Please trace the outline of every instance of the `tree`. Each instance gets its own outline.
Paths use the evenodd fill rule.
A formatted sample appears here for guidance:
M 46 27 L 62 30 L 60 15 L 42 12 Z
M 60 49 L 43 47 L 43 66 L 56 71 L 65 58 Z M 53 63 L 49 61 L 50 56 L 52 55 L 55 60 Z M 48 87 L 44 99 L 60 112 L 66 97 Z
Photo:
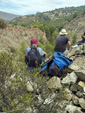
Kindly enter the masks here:
M 4 20 L 2 19 L 0 19 L 0 28 L 2 28 L 2 29 L 6 27 L 7 26 Z
M 73 18 L 75 18 L 79 15 L 78 14 L 76 11 L 73 16 Z
M 58 35 L 58 32 L 56 31 L 55 30 L 52 34 L 52 45 L 55 46 L 56 39 Z
M 74 45 L 76 43 L 77 37 L 76 33 L 75 32 L 72 38 L 72 45 Z

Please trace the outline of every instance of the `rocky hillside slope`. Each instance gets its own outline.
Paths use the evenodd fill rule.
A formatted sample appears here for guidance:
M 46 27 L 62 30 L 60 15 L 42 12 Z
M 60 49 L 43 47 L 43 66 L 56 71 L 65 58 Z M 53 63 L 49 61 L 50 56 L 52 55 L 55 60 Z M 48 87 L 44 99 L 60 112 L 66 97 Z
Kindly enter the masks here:
M 58 77 L 54 75 L 54 76 L 48 79 L 45 79 L 43 82 L 43 77 L 41 74 L 41 80 L 39 76 L 33 78 L 33 75 L 29 73 L 28 73 L 27 77 L 25 74 L 26 81 L 23 82 L 26 84 L 24 91 L 26 90 L 25 95 L 30 92 L 33 96 L 32 97 L 32 102 L 31 100 L 29 104 L 27 100 L 26 101 L 25 107 L 23 103 L 16 98 L 14 100 L 14 104 L 12 105 L 18 106 L 19 109 L 16 108 L 15 112 L 20 113 L 85 113 L 85 44 L 83 44 L 65 53 L 63 53 L 72 59 L 73 59 L 73 63 L 68 67 L 66 67 L 66 70 L 63 76 L 59 78 Z M 20 89 L 18 89 L 18 85 L 14 84 L 13 86 L 13 81 L 16 81 L 16 77 L 14 73 L 8 80 L 7 79 L 3 85 L 4 89 L 6 92 L 7 93 L 9 89 L 14 89 L 14 93 L 17 89 L 17 91 L 20 91 Z M 5 104 L 5 106 L 6 106 L 10 105 L 3 101 L 1 105 L 0 112 Z M 21 76 L 20 80 L 21 82 L 18 81 L 17 84 L 21 83 L 23 79 L 23 76 Z M 9 97 L 12 97 L 13 99 L 11 92 Z M 3 94 L 6 96 L 7 96 L 5 93 Z M 16 94 L 13 96 L 16 97 Z M 4 100 L 6 99 L 5 97 Z M 20 99 L 22 99 L 21 97 Z M 27 103 L 27 107 L 26 105 Z
M 79 41 L 80 40 L 81 40 L 80 36 L 85 32 L 85 14 L 84 12 L 81 16 L 76 18 L 70 22 L 65 25 L 64 28 L 67 29 L 67 30 L 69 33 L 71 37 L 72 37 L 75 32 Z
M 19 26 L 15 26 L 9 25 L 4 29 L 0 29 L 0 51 L 4 51 L 13 49 L 17 49 L 18 45 L 19 47 L 20 42 L 25 41 L 28 46 L 30 46 L 30 42 L 31 38 L 35 38 L 34 37 L 38 39 L 39 40 L 41 38 L 45 39 L 44 40 L 45 43 L 47 41 L 45 33 L 44 33 L 40 30 L 36 28 L 32 29 L 27 29 Z
M 36 94 L 32 103 L 32 105 L 30 105 L 29 112 L 30 113 L 85 113 L 85 44 L 79 46 L 74 49 L 73 49 L 63 54 L 66 54 L 69 58 L 73 59 L 73 64 L 72 64 L 68 67 L 66 67 L 66 71 L 63 76 L 59 78 L 54 75 L 53 77 L 49 79 L 46 83 L 47 86 L 45 86 L 45 83 L 43 88 L 40 92 L 40 90 L 36 88 L 37 93 Z M 27 84 L 27 90 L 30 91 L 34 92 L 35 90 L 33 87 L 33 84 L 35 83 L 31 83 L 27 82 L 30 84 Z M 35 111 L 37 112 L 34 112 Z

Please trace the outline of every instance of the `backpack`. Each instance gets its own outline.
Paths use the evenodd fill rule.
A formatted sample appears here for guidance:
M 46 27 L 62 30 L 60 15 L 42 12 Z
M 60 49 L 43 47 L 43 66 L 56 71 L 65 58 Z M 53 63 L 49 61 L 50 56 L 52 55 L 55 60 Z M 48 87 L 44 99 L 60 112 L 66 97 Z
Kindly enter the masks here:
M 38 67 L 42 62 L 42 60 L 39 52 L 35 46 L 31 46 L 33 47 L 29 47 L 31 48 L 29 52 L 28 53 L 27 57 L 28 61 L 28 66 L 31 67 Z
M 58 66 L 55 64 L 52 66 L 51 66 L 53 62 L 54 58 L 54 56 L 51 56 L 43 65 L 41 69 L 41 72 L 39 72 L 45 76 L 48 75 L 50 77 L 55 76 L 53 75 L 57 76 L 59 72 L 60 71 Z
M 59 52 L 55 52 L 51 58 L 47 60 L 43 66 L 42 67 L 40 73 L 46 75 L 48 75 L 50 77 L 54 76 L 61 77 L 62 76 L 64 72 L 64 68 L 70 66 L 68 65 L 72 64 L 73 61 L 71 59 Z

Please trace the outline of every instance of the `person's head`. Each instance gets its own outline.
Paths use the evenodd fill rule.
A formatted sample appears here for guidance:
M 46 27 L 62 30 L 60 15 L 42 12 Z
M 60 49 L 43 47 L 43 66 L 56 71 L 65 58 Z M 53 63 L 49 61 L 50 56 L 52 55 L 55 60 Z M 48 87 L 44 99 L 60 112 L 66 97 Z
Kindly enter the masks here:
M 34 39 L 31 39 L 31 47 L 33 45 L 37 47 L 39 43 L 37 39 L 36 38 L 32 38 Z
M 68 34 L 66 30 L 67 29 L 62 29 L 60 33 L 58 34 L 63 35 L 67 35 Z
M 84 40 L 85 42 L 85 31 L 81 37 L 83 41 Z

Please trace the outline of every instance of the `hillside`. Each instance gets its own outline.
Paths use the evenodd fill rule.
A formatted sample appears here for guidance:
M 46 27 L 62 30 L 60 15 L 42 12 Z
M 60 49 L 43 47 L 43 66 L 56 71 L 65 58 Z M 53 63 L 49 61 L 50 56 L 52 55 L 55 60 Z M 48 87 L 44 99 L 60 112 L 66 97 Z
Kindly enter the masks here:
M 21 16 L 18 18 L 16 18 L 9 22 L 15 24 L 16 26 L 16 24 L 28 27 L 30 28 L 33 23 L 37 23 L 38 24 L 44 22 L 49 24 L 51 21 L 54 21 L 54 23 L 59 24 L 57 23 L 59 19 L 61 22 L 63 18 L 64 21 L 66 22 L 63 22 L 64 24 L 69 21 L 73 19 L 75 15 L 76 16 L 77 16 L 81 14 L 85 11 L 85 6 L 82 6 L 78 7 L 68 7 L 56 9 L 54 10 L 41 13 L 38 13 L 34 15 L 29 15 Z M 61 23 L 62 25 L 62 22 Z
M 36 28 L 32 29 L 27 29 L 19 26 L 15 26 L 9 25 L 4 29 L 0 29 L 0 51 L 3 51 L 10 50 L 10 51 L 14 49 L 18 49 L 17 48 L 22 41 L 25 41 L 26 42 L 26 46 L 30 46 L 30 42 L 31 38 L 35 37 L 36 38 L 39 40 L 41 38 L 45 39 L 44 40 L 44 44 L 47 40 L 45 34 L 46 33 L 44 33 L 40 30 Z
M 70 39 L 72 42 L 72 35 L 73 37 L 74 33 L 76 33 L 78 40 L 76 41 L 80 40 L 80 36 L 85 32 L 85 13 L 83 13 L 85 7 L 83 6 L 75 8 L 74 7 L 70 8 L 66 8 L 58 9 L 53 11 L 41 13 L 37 13 L 36 15 L 29 15 L 21 17 L 19 17 L 15 19 L 14 19 L 10 22 L 14 22 L 16 23 L 17 21 L 17 24 L 24 26 L 24 27 L 9 25 L 4 29 L 0 29 L 0 45 L 1 51 L 4 50 L 10 50 L 14 48 L 15 50 L 18 47 L 19 43 L 23 41 L 27 42 L 27 45 L 29 45 L 29 40 L 34 37 L 38 38 L 39 40 L 40 38 L 44 39 L 44 42 L 46 42 L 46 40 L 49 40 L 51 44 L 54 39 L 54 42 L 57 35 L 54 36 L 56 37 L 51 37 L 53 36 L 52 33 L 54 33 L 54 29 L 56 32 L 57 30 L 56 28 L 60 29 L 60 28 L 64 27 L 68 32 L 70 35 Z M 72 16 L 73 13 L 74 15 L 75 10 L 79 11 L 79 13 L 80 15 L 73 19 L 69 22 L 65 22 L 67 21 L 66 16 L 69 17 L 68 15 Z M 40 24 L 40 26 L 38 30 L 37 25 L 35 27 L 37 28 L 29 29 L 26 28 L 32 28 L 31 23 L 33 24 L 33 22 L 37 24 Z M 56 14 L 55 13 L 57 14 L 58 12 L 57 18 L 57 20 L 54 16 L 55 20 L 55 21 L 52 21 L 54 20 L 50 17 L 54 17 L 52 15 Z M 64 22 L 64 20 L 60 21 L 63 16 L 65 20 Z M 81 12 L 82 13 L 84 14 L 80 14 L 80 9 L 82 9 Z M 44 25 L 42 21 L 42 19 L 45 23 Z M 56 22 L 57 23 L 58 27 L 57 27 L 56 26 Z M 59 21 L 58 19 L 59 17 L 60 19 Z M 54 22 L 56 21 L 55 25 Z M 25 26 L 26 24 L 27 26 L 27 27 Z M 46 22 L 47 20 L 47 24 Z M 46 15 L 48 16 L 45 16 Z M 40 29 L 42 30 L 39 30 Z
M 72 33 L 70 39 L 72 40 L 74 33 L 78 34 L 77 35 L 77 38 L 79 38 L 81 34 L 83 34 L 85 24 L 84 21 L 84 17 L 81 15 L 85 13 L 85 6 L 81 6 L 79 7 L 69 7 L 57 9 L 51 11 L 40 13 L 38 13 L 34 15 L 27 15 L 17 18 L 16 18 L 9 22 L 10 23 L 14 25 L 18 25 L 28 28 L 38 28 L 46 33 L 46 36 L 50 43 L 52 42 L 52 38 L 54 41 L 58 33 L 66 24 L 68 27 L 66 27 L 67 31 L 69 32 L 71 32 L 72 31 Z M 71 25 L 72 24 L 72 26 L 76 26 L 74 28 L 70 29 L 70 31 L 69 30 L 69 29 Z M 72 22 L 69 26 L 68 25 L 70 21 L 71 22 Z M 73 31 L 71 30 L 73 29 L 74 30 Z M 57 34 L 56 35 L 56 36 L 53 35 Z
M 66 28 L 69 33 L 71 38 L 75 32 L 76 33 L 79 41 L 80 40 L 81 40 L 80 36 L 85 32 L 85 14 L 84 12 L 81 16 L 74 19 L 70 22 L 69 22 L 64 26 L 65 30 Z
M 6 22 L 10 21 L 15 18 L 20 16 L 18 15 L 16 15 L 4 12 L 0 11 L 0 18 L 5 20 Z

